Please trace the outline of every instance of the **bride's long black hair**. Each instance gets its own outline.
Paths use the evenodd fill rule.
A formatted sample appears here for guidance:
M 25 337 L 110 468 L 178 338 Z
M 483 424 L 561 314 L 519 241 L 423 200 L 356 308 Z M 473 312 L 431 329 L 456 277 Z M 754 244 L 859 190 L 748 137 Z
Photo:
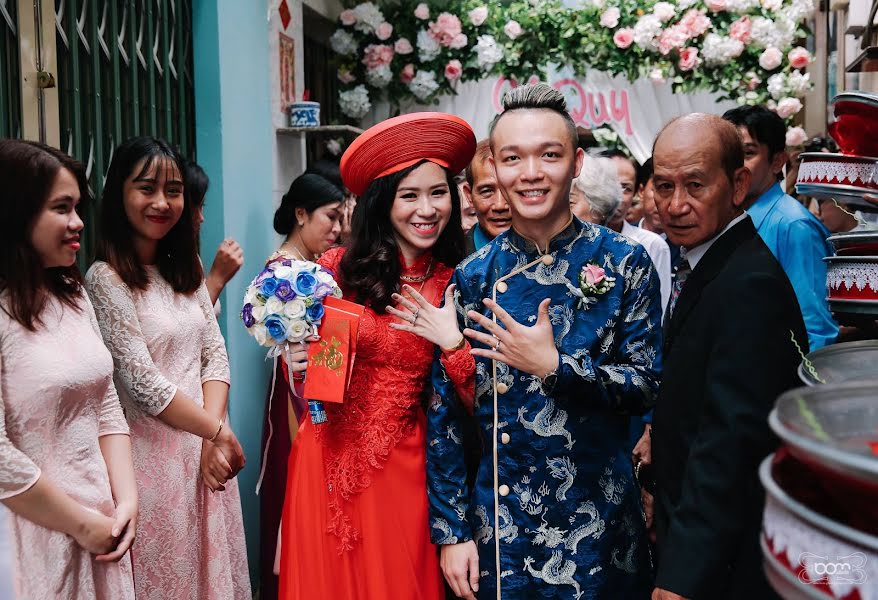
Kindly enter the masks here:
M 398 247 L 390 217 L 390 213 L 400 181 L 426 161 L 422 161 L 403 170 L 374 180 L 357 202 L 352 218 L 352 232 L 349 246 L 339 265 L 342 286 L 347 290 L 354 292 L 357 302 L 369 305 L 377 314 L 383 314 L 387 305 L 392 304 L 391 295 L 399 290 L 399 279 L 401 272 Z M 461 223 L 459 191 L 451 173 L 444 168 L 452 200 L 452 208 L 449 221 L 432 250 L 433 258 L 452 269 L 465 257 L 465 241 Z

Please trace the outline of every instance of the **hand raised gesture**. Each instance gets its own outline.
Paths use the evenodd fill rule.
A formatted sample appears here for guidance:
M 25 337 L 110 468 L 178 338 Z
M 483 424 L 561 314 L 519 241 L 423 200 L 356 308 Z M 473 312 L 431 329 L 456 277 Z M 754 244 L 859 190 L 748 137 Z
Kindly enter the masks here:
M 443 308 L 437 308 L 430 303 L 418 292 L 408 285 L 403 286 L 403 292 L 411 296 L 410 300 L 399 294 L 393 294 L 392 298 L 403 310 L 390 306 L 386 308 L 387 312 L 399 318 L 403 323 L 391 323 L 390 327 L 398 330 L 410 332 L 427 340 L 443 349 L 454 348 L 461 341 L 461 334 L 458 326 L 457 315 L 453 301 L 454 283 L 445 290 L 445 302 Z
M 495 323 L 489 318 L 474 311 L 469 311 L 468 316 L 474 322 L 482 326 L 489 333 L 482 333 L 469 328 L 464 330 L 464 336 L 489 348 L 475 348 L 470 352 L 475 356 L 500 361 L 515 369 L 542 378 L 559 367 L 559 354 L 555 346 L 554 335 L 548 312 L 550 299 L 543 300 L 538 307 L 538 317 L 536 323 L 532 326 L 523 325 L 514 320 L 500 305 L 489 299 L 483 299 L 484 306 L 494 313 L 501 323 Z

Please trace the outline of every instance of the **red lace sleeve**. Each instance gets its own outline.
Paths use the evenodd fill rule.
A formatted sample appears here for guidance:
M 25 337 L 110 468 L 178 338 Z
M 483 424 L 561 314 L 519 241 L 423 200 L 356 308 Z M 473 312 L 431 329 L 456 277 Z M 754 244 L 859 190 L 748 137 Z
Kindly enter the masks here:
M 339 265 L 346 249 L 341 246 L 337 246 L 326 251 L 317 261 L 318 264 L 331 271 L 337 281 L 339 277 Z
M 449 353 L 442 352 L 440 360 L 453 385 L 459 399 L 469 414 L 473 414 L 475 387 L 475 361 L 470 352 L 471 348 L 469 341 L 465 341 L 464 347 Z

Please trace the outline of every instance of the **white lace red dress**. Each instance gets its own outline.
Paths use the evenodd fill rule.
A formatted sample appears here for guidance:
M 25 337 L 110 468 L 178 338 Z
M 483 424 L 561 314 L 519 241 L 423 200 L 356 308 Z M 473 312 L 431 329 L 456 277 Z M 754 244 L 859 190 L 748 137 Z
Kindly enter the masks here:
M 212 493 L 200 476 L 201 438 L 165 424 L 156 416 L 172 401 L 178 388 L 199 405 L 203 405 L 202 383 L 211 380 L 229 382 L 229 367 L 225 346 L 204 283 L 194 294 L 177 293 L 154 267 L 148 267 L 149 285 L 145 291 L 133 292 L 107 263 L 95 262 L 86 274 L 86 287 L 94 305 L 103 338 L 114 359 L 116 384 L 131 432 L 132 450 L 140 504 L 138 533 L 131 551 L 134 569 L 135 589 L 138 599 L 189 599 L 250 600 L 251 596 L 241 506 L 236 478 L 226 483 L 224 492 Z
M 368 306 L 360 325 L 354 370 L 343 404 L 325 403 L 329 423 L 316 426 L 305 416 L 291 451 L 282 529 L 280 599 L 291 600 L 402 598 L 424 600 L 437 600 L 444 597 L 436 547 L 430 542 L 425 477 L 425 417 L 421 405 L 428 391 L 435 346 L 419 337 L 388 327 L 396 318 L 389 314 L 377 314 Z M 443 358 L 450 377 L 462 386 L 473 380 L 475 364 L 466 347 Z M 438 306 L 453 269 L 434 262 L 431 276 L 425 281 L 421 294 Z M 404 275 L 424 275 L 433 259 L 428 254 L 402 270 Z M 332 249 L 318 261 L 336 274 L 344 249 Z M 356 300 L 345 290 L 345 299 Z

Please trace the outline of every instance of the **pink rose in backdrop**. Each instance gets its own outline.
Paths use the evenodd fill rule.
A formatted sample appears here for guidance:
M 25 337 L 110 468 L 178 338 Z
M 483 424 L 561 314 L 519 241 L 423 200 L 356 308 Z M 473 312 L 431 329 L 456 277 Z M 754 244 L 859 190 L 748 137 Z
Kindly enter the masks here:
M 606 28 L 614 28 L 618 26 L 620 17 L 620 11 L 617 7 L 612 7 L 603 12 L 600 19 L 600 25 Z
M 746 75 L 750 78 L 746 82 L 746 86 L 748 91 L 753 91 L 763 82 L 760 78 L 755 75 L 755 73 L 750 72 Z
M 382 22 L 376 29 L 376 37 L 380 40 L 384 41 L 390 38 L 393 32 L 393 27 L 390 23 L 386 22 Z
M 350 26 L 355 24 L 357 20 L 356 14 L 351 8 L 346 10 L 342 11 L 339 17 L 342 24 L 346 26 Z
M 421 3 L 417 5 L 414 11 L 414 16 L 420 20 L 424 20 L 429 19 L 430 15 L 429 8 L 425 3 Z
M 745 15 L 733 22 L 730 27 L 729 34 L 730 37 L 746 44 L 750 41 L 752 24 L 749 17 Z
M 671 50 L 683 47 L 689 39 L 687 31 L 679 25 L 675 25 L 664 30 L 661 34 L 658 41 L 658 47 L 661 54 L 665 55 L 669 54 Z
M 514 20 L 510 20 L 505 24 L 504 28 L 504 32 L 509 38 L 513 40 L 520 36 L 523 32 L 522 28 L 518 22 Z
M 365 48 L 362 62 L 368 69 L 374 69 L 384 65 L 389 65 L 393 59 L 394 53 L 394 49 L 390 45 L 382 44 L 370 44 Z
M 803 145 L 807 141 L 808 137 L 804 129 L 800 127 L 792 127 L 787 130 L 785 138 L 786 145 L 789 147 L 795 147 Z
M 706 17 L 704 11 L 694 9 L 690 9 L 682 18 L 678 24 L 678 26 L 682 27 L 690 38 L 698 37 L 705 33 L 711 27 L 712 23 L 710 19 Z
M 726 10 L 727 8 L 726 0 L 706 0 L 705 4 L 711 12 L 721 12 Z
M 410 41 L 406 38 L 399 38 L 394 45 L 394 49 L 397 54 L 404 55 L 410 54 L 414 51 Z
M 450 48 L 454 49 L 458 49 L 466 47 L 468 43 L 468 39 L 466 35 L 462 33 L 460 33 L 455 36 L 450 45 Z
M 594 264 L 588 264 L 582 269 L 581 276 L 582 278 L 587 285 L 596 286 L 606 279 L 606 273 L 604 269 Z
M 414 79 L 415 73 L 415 66 L 411 63 L 407 63 L 403 68 L 400 73 L 400 80 L 404 83 L 410 83 Z
M 471 10 L 468 14 L 469 18 L 472 25 L 477 27 L 482 25 L 487 18 L 488 14 L 488 10 L 486 6 L 481 6 Z
M 787 56 L 791 66 L 795 69 L 802 69 L 808 66 L 811 60 L 811 55 L 805 48 L 797 47 L 790 51 Z
M 779 101 L 775 110 L 775 111 L 780 117 L 785 119 L 799 112 L 803 106 L 799 99 L 787 97 Z
M 783 56 L 780 50 L 774 47 L 769 47 L 764 50 L 759 59 L 759 65 L 764 69 L 770 71 L 779 67 L 782 62 Z
M 616 31 L 613 37 L 613 41 L 618 48 L 623 49 L 630 47 L 633 42 L 634 36 L 634 31 L 630 28 L 623 28 Z
M 347 70 L 343 69 L 338 69 L 337 76 L 340 81 L 345 84 L 350 83 L 356 80 L 356 77 Z
M 690 71 L 696 67 L 700 62 L 697 48 L 691 47 L 687 47 L 680 51 L 680 59 L 678 65 L 681 71 Z
M 456 37 L 462 34 L 462 26 L 458 17 L 449 13 L 444 12 L 437 17 L 436 21 L 429 24 L 429 31 L 431 36 L 442 45 L 446 47 L 451 47 Z
M 461 78 L 462 72 L 462 63 L 458 60 L 454 59 L 454 60 L 449 61 L 445 67 L 444 74 L 447 79 L 452 82 L 456 81 Z

